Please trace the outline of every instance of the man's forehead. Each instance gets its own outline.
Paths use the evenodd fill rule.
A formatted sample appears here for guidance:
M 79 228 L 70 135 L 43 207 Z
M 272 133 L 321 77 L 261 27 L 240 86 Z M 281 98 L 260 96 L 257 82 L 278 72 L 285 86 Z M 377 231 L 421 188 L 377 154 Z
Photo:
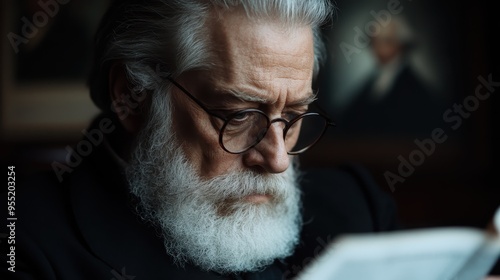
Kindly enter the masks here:
M 265 75 L 272 71 L 276 74 L 281 73 L 282 77 L 289 76 L 293 79 L 294 73 L 298 71 L 312 71 L 314 60 L 312 27 L 303 25 L 287 26 L 275 19 L 260 19 L 250 18 L 243 11 L 235 10 L 224 13 L 221 17 L 213 18 L 209 24 L 212 47 L 216 57 L 213 63 L 226 71 L 235 71 L 252 73 L 257 68 L 266 68 L 259 74 Z M 254 77 L 261 79 L 267 77 Z
M 269 96 L 269 92 L 294 93 L 286 98 L 292 100 L 305 99 L 312 94 L 311 88 L 314 60 L 313 33 L 310 26 L 285 26 L 276 20 L 270 19 L 256 19 L 250 18 L 242 11 L 233 11 L 213 19 L 210 25 L 210 37 L 214 54 L 213 60 L 214 69 L 209 74 L 211 82 L 211 86 L 220 89 L 220 92 L 230 93 L 243 99 L 257 99 L 271 101 L 276 100 L 279 96 Z

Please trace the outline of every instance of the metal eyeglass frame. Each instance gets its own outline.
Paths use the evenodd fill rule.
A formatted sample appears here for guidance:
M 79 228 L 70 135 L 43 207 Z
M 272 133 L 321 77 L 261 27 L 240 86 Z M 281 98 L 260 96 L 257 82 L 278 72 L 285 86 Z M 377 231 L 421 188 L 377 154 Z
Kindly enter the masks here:
M 178 88 L 208 114 L 224 121 L 224 123 L 219 132 L 219 144 L 224 151 L 233 154 L 239 154 L 244 153 L 251 149 L 260 143 L 267 133 L 271 125 L 276 122 L 285 122 L 285 127 L 283 130 L 283 138 L 285 141 L 288 130 L 297 121 L 307 116 L 321 116 L 325 121 L 325 125 L 319 137 L 312 143 L 308 146 L 298 151 L 286 153 L 290 155 L 297 155 L 307 150 L 316 144 L 323 136 L 329 126 L 336 126 L 336 124 L 328 117 L 325 114 L 313 112 L 307 112 L 299 115 L 289 121 L 285 119 L 281 118 L 270 119 L 263 111 L 256 109 L 247 109 L 236 112 L 226 117 L 220 115 L 207 108 L 204 104 L 182 86 L 169 76 L 166 78 Z M 226 148 L 223 143 L 223 133 L 229 121 L 236 116 L 248 112 L 256 112 L 266 117 L 267 122 L 267 126 L 265 131 L 257 139 L 254 144 L 240 151 L 236 152 L 231 151 Z

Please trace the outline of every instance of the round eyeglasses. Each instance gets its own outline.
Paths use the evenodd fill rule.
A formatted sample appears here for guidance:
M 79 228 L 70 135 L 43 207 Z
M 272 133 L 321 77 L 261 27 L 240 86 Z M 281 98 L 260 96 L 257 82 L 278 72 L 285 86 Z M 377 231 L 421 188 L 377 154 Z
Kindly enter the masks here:
M 283 137 L 287 153 L 291 155 L 299 154 L 307 150 L 315 144 L 324 134 L 329 126 L 335 126 L 334 122 L 324 115 L 320 113 L 312 112 L 308 112 L 295 116 L 290 121 L 282 118 L 270 119 L 263 111 L 256 109 L 248 109 L 236 112 L 226 117 L 217 114 L 209 109 L 183 87 L 170 77 L 167 79 L 183 92 L 201 108 L 209 114 L 223 121 L 219 134 L 219 145 L 226 151 L 233 154 L 238 154 L 243 153 L 253 148 L 263 140 L 271 126 L 276 122 L 280 122 L 284 123 L 283 132 Z

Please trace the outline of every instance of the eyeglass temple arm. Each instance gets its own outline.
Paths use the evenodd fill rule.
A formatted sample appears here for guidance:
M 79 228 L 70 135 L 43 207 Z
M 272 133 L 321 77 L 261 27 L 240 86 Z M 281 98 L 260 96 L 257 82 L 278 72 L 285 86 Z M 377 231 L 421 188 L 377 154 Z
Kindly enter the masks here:
M 199 106 L 207 113 L 210 115 L 214 116 L 221 119 L 225 121 L 227 119 L 226 118 L 217 114 L 213 112 L 209 109 L 188 91 L 182 86 L 173 79 L 171 77 L 171 73 L 168 77 L 167 75 L 167 79 L 184 93 L 193 101 Z
M 314 102 L 313 104 L 318 110 L 323 117 L 327 120 L 327 124 L 331 126 L 336 126 L 336 123 L 329 117 L 327 113 L 318 103 L 319 102 Z

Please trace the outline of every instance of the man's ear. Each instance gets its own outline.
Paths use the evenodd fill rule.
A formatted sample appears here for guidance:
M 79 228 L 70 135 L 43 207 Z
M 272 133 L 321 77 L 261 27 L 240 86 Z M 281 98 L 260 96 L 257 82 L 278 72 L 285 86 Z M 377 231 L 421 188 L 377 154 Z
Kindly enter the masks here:
M 109 90 L 111 101 L 111 110 L 116 113 L 119 120 L 122 125 L 127 132 L 134 134 L 139 131 L 141 125 L 144 118 L 142 111 L 144 101 L 143 94 L 135 93 L 132 88 L 128 80 L 124 67 L 121 63 L 114 63 L 110 68 L 108 79 L 109 81 Z

